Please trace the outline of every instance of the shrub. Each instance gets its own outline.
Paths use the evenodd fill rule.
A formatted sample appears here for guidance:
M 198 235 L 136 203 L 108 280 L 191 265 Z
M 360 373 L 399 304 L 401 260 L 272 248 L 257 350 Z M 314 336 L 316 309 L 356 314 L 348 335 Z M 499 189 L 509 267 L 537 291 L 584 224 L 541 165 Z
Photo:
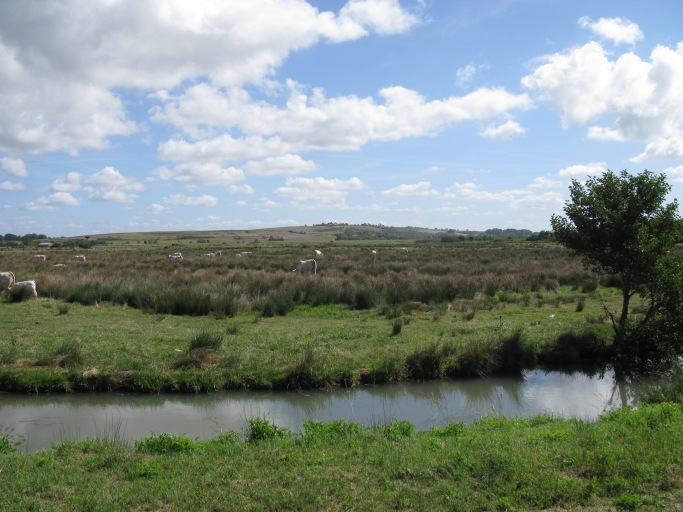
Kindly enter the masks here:
M 57 309 L 59 315 L 65 315 L 69 313 L 70 307 L 68 304 L 60 304 Z
M 531 363 L 534 357 L 533 353 L 525 346 L 523 330 L 521 328 L 508 335 L 501 338 L 497 352 L 497 357 L 500 363 L 500 369 L 508 371 L 517 371 Z
M 392 331 L 391 336 L 395 336 L 399 335 L 402 331 L 402 327 L 403 323 L 402 323 L 401 319 L 395 319 L 392 325 Z
M 582 312 L 584 308 L 585 304 L 585 297 L 580 297 L 577 302 L 577 304 L 575 310 L 577 312 Z
M 13 303 L 18 303 L 33 298 L 32 290 L 27 287 L 17 286 L 10 289 L 8 293 L 9 301 Z
M 364 426 L 356 423 L 347 423 L 341 419 L 332 421 L 331 423 L 326 423 L 310 420 L 304 421 L 303 425 L 305 436 L 315 438 L 340 437 L 355 435 L 363 431 L 365 428 Z
M 239 326 L 236 324 L 231 324 L 226 327 L 226 334 L 231 335 L 235 335 L 237 334 L 239 330 Z
M 414 352 L 407 357 L 405 362 L 406 368 L 411 377 L 415 379 L 433 379 L 442 377 L 448 361 L 456 353 L 456 347 L 454 343 L 443 343 L 439 341 L 417 348 Z
M 187 438 L 182 435 L 176 435 L 164 433 L 157 435 L 153 432 L 152 436 L 143 439 L 139 441 L 134 441 L 135 450 L 142 453 L 155 454 L 169 453 L 188 452 L 194 451 L 197 447 L 198 441 Z
M 271 440 L 279 438 L 285 438 L 290 435 L 290 431 L 283 427 L 279 427 L 269 421 L 269 420 L 256 417 L 248 420 L 247 429 L 247 440 L 250 442 L 255 442 Z
M 409 437 L 414 433 L 415 429 L 414 425 L 407 421 L 401 421 L 395 420 L 390 423 L 381 428 L 381 429 L 385 436 L 391 440 L 396 440 L 402 437 Z
M 213 333 L 207 330 L 201 330 L 192 337 L 189 344 L 188 353 L 198 349 L 220 350 L 223 342 L 223 338 L 221 335 Z

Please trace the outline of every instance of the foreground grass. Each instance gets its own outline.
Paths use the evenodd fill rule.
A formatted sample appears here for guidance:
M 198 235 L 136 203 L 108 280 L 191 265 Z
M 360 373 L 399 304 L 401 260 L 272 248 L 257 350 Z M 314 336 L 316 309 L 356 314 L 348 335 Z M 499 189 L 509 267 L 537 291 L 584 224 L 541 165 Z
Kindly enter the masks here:
M 594 423 L 540 416 L 529 419 L 484 418 L 470 426 L 459 424 L 417 432 L 405 421 L 369 428 L 339 421 L 330 424 L 304 423 L 305 433 L 297 436 L 257 418 L 251 421 L 244 441 L 232 431 L 205 442 L 161 434 L 135 443 L 135 447 L 105 439 L 55 445 L 51 450 L 27 454 L 0 450 L 0 507 L 4 510 L 235 510 L 504 510 L 569 509 L 674 510 L 683 503 L 681 454 L 683 450 L 683 412 L 681 404 L 665 403 L 609 412 Z
M 599 358 L 608 353 L 611 328 L 601 316 L 603 305 L 620 300 L 614 289 L 600 289 L 591 295 L 565 288 L 553 292 L 539 293 L 517 302 L 501 302 L 498 297 L 456 301 L 439 305 L 406 305 L 359 311 L 341 305 L 299 306 L 286 316 L 264 317 L 257 312 L 243 312 L 232 318 L 180 316 L 146 314 L 136 309 L 108 304 L 85 306 L 43 298 L 17 303 L 3 302 L 3 337 L 0 341 L 0 391 L 46 391 L 127 390 L 140 392 L 197 391 L 243 388 L 259 389 L 317 387 L 445 377 L 480 376 L 513 371 L 539 364 L 567 363 Z

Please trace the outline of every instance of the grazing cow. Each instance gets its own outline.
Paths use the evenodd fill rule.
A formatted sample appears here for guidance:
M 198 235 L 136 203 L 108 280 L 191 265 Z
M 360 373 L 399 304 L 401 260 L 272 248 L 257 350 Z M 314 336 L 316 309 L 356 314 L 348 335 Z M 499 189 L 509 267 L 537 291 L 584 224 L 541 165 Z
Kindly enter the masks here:
M 308 272 L 313 272 L 311 273 L 316 274 L 317 265 L 315 259 L 310 259 L 303 261 L 299 261 L 295 270 L 295 272 L 300 274 Z
M 53 267 L 64 267 L 67 265 L 59 263 L 58 264 L 54 264 Z
M 182 254 L 179 252 L 175 252 L 172 256 L 177 257 L 181 257 L 182 259 Z
M 317 256 L 323 256 L 323 253 L 322 252 L 318 250 L 314 250 L 314 255 Z
M 212 258 L 216 257 L 216 254 L 214 253 L 206 253 L 208 254 L 204 254 L 204 257 L 208 258 Z
M 36 284 L 35 280 L 31 280 L 29 281 L 15 282 L 13 289 L 14 288 L 24 288 L 28 289 L 33 297 L 37 297 Z
M 83 262 L 87 261 L 86 260 L 86 257 L 83 255 L 75 255 L 73 258 L 74 261 Z
M 172 260 L 183 260 L 183 256 L 179 253 L 177 253 L 173 255 L 169 255 L 168 258 Z
M 8 291 L 14 286 L 15 282 L 15 275 L 11 272 L 0 272 L 0 288 L 4 291 Z
M 244 251 L 240 253 L 237 255 L 241 257 L 252 256 L 252 252 Z
M 31 255 L 30 261 L 44 261 L 46 260 L 46 256 L 44 255 L 33 255 L 32 257 Z
M 222 256 L 222 255 L 221 251 L 216 251 L 214 254 L 217 256 Z
M 408 250 L 406 247 L 405 248 L 404 246 L 401 250 L 402 252 L 406 252 L 407 254 Z
M 376 250 L 372 250 L 371 253 L 372 254 L 377 254 L 377 251 Z

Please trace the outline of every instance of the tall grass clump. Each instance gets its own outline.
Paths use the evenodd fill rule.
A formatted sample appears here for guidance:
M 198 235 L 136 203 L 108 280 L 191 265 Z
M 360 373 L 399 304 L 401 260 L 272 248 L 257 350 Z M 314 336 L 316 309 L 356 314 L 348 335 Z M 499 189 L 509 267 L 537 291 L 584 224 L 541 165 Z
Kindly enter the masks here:
M 190 341 L 188 351 L 189 352 L 200 349 L 207 349 L 216 351 L 220 349 L 224 340 L 222 335 L 205 330 L 202 330 L 193 335 Z
M 289 437 L 291 433 L 287 428 L 275 426 L 275 424 L 264 418 L 255 417 L 247 421 L 246 437 L 248 442 L 260 442 Z
M 406 368 L 411 378 L 416 379 L 434 379 L 444 377 L 447 366 L 452 363 L 452 359 L 458 350 L 455 342 L 447 342 L 437 341 L 417 348 L 415 351 L 408 355 L 405 362 Z
M 10 302 L 15 303 L 19 303 L 33 298 L 33 294 L 29 288 L 21 286 L 11 288 L 8 292 L 8 298 Z
M 165 433 L 157 434 L 153 433 L 150 437 L 145 438 L 139 441 L 134 441 L 134 447 L 137 452 L 151 454 L 180 453 L 194 451 L 198 445 L 197 440 L 193 440 L 180 435 L 169 434 Z
M 584 359 L 595 359 L 609 355 L 609 347 L 605 339 L 590 331 L 584 332 L 577 332 L 572 330 L 559 335 L 553 347 L 539 355 L 539 359 L 549 364 L 576 363 Z
M 59 304 L 57 308 L 58 314 L 59 315 L 65 315 L 69 313 L 70 307 L 68 304 Z
M 532 363 L 535 356 L 532 350 L 526 345 L 524 337 L 524 331 L 520 328 L 509 334 L 501 337 L 497 349 L 497 357 L 499 361 L 499 368 L 504 371 L 517 371 Z
M 398 336 L 402 331 L 403 322 L 402 319 L 398 318 L 397 320 L 396 318 L 392 324 L 392 327 L 391 336 Z

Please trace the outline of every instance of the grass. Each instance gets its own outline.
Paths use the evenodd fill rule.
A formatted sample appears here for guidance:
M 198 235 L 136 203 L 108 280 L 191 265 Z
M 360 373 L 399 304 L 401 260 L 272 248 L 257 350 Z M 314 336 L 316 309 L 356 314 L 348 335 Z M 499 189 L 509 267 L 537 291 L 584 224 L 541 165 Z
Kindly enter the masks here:
M 600 297 L 586 295 L 584 311 L 575 313 L 575 304 L 560 301 L 559 306 L 501 302 L 490 298 L 453 301 L 446 305 L 421 305 L 415 309 L 396 306 L 387 318 L 379 309 L 353 310 L 344 305 L 297 306 L 286 316 L 265 317 L 258 312 L 242 311 L 228 322 L 205 316 L 149 315 L 138 309 L 106 303 L 90 306 L 71 304 L 68 315 L 53 314 L 60 301 L 44 298 L 18 303 L 0 303 L 0 308 L 9 312 L 4 321 L 5 338 L 0 339 L 0 390 L 20 392 L 123 390 L 139 392 L 181 391 L 191 392 L 224 389 L 246 389 L 303 388 L 387 382 L 412 378 L 475 376 L 514 371 L 540 363 L 555 364 L 609 356 L 610 324 L 588 322 L 602 313 L 602 302 L 613 304 L 620 299 L 616 290 L 599 288 Z M 544 301 L 573 293 L 569 287 L 537 294 Z M 78 340 L 77 350 L 60 355 L 60 346 Z M 465 320 L 461 310 L 478 310 L 475 318 Z M 391 336 L 396 324 L 400 325 L 400 334 Z M 429 364 L 429 358 L 437 356 L 440 361 Z
M 329 423 L 305 422 L 303 434 L 294 434 L 260 417 L 247 422 L 243 438 L 231 431 L 205 441 L 187 439 L 182 436 L 158 434 L 142 440 L 132 447 L 105 440 L 60 443 L 49 450 L 27 454 L 9 449 L 0 454 L 0 507 L 4 510 L 54 509 L 59 510 L 234 510 L 540 510 L 676 510 L 683 500 L 683 410 L 680 404 L 664 403 L 614 411 L 593 422 L 542 415 L 527 419 L 483 418 L 468 427 L 460 422 L 417 432 L 410 423 L 397 421 L 371 427 L 340 421 Z

